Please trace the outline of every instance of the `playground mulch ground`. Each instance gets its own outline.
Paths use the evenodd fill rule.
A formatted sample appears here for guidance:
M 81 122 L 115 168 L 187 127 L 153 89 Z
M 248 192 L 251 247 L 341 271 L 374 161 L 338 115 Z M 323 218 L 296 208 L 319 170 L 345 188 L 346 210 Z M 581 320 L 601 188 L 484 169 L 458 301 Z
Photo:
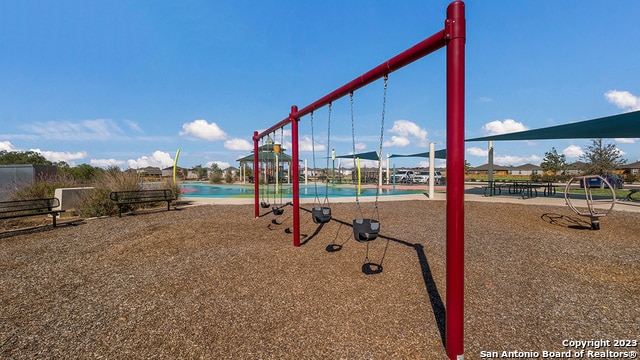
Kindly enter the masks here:
M 307 235 L 301 247 L 295 249 L 286 230 L 290 224 L 291 207 L 274 223 L 272 214 L 254 220 L 252 205 L 209 205 L 185 207 L 177 211 L 141 211 L 134 215 L 87 220 L 77 225 L 0 235 L 0 359 L 52 358 L 357 359 L 444 359 L 445 279 L 445 205 L 443 201 L 380 202 L 381 236 L 368 244 L 355 242 L 350 225 L 355 214 L 355 204 L 332 204 L 334 221 L 319 227 L 303 211 L 302 232 Z M 484 351 L 547 351 L 568 351 L 562 340 L 639 339 L 640 332 L 640 213 L 616 212 L 601 220 L 601 231 L 588 230 L 590 224 L 564 207 L 492 203 L 466 202 L 465 359 L 479 359 Z M 382 263 L 383 272 L 366 276 L 361 269 L 364 262 Z M 371 214 L 373 203 L 362 203 L 364 214 Z M 622 350 L 611 345 L 603 350 Z

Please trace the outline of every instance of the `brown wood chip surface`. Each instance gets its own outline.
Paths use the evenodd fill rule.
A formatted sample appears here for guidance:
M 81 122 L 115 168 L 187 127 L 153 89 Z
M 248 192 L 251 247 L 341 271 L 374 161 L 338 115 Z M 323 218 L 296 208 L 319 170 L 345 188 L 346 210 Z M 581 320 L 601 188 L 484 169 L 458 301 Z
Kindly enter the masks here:
M 274 223 L 272 214 L 254 220 L 252 205 L 207 205 L 183 208 L 177 211 L 149 211 L 131 215 L 88 220 L 77 225 L 42 229 L 0 236 L 0 359 L 66 358 L 147 359 L 445 359 L 444 332 L 446 222 L 444 201 L 380 202 L 381 236 L 367 244 L 354 241 L 350 224 L 356 214 L 355 204 L 332 204 L 333 221 L 320 227 L 302 210 L 303 246 L 294 249 L 291 235 L 285 231 L 291 224 L 291 207 Z M 564 207 L 466 202 L 465 359 L 479 359 L 482 351 L 566 351 L 563 339 L 638 339 L 640 335 L 640 213 L 615 212 L 601 220 L 601 231 L 588 230 L 588 222 Z M 361 267 L 366 261 L 383 265 L 381 274 L 365 275 Z M 373 203 L 361 204 L 365 217 L 373 212 Z M 330 245 L 341 250 L 328 253 Z

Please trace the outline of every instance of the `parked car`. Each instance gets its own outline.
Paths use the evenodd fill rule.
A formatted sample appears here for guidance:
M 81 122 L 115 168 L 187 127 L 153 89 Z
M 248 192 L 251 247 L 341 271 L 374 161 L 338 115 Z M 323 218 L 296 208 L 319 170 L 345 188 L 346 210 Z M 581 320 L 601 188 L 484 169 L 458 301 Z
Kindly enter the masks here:
M 419 183 L 428 183 L 429 179 L 429 172 L 427 171 L 420 171 L 415 174 L 413 178 L 413 181 Z M 439 185 L 442 177 L 441 172 L 435 170 L 434 175 L 434 183 Z
M 414 173 L 412 170 L 399 170 L 397 171 L 396 171 L 392 178 L 392 180 L 396 183 L 410 183 L 413 181 Z
M 615 174 L 601 176 L 615 189 L 619 189 L 623 188 L 624 184 L 623 180 L 620 176 Z M 603 188 L 607 186 L 599 177 L 587 178 L 588 187 L 595 188 Z M 582 178 L 580 181 L 580 188 L 584 188 L 584 182 Z

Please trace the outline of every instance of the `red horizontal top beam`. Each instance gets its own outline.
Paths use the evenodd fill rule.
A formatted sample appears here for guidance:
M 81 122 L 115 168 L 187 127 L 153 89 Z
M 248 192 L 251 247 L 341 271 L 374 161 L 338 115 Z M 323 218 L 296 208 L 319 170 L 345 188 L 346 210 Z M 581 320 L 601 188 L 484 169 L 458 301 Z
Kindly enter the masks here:
M 292 118 L 298 119 L 334 101 L 383 77 L 388 74 L 405 66 L 445 46 L 446 45 L 445 30 L 443 29 L 433 35 L 374 68 L 309 105 L 292 114 L 276 124 L 254 137 L 256 141 L 270 134 L 276 130 L 289 124 Z

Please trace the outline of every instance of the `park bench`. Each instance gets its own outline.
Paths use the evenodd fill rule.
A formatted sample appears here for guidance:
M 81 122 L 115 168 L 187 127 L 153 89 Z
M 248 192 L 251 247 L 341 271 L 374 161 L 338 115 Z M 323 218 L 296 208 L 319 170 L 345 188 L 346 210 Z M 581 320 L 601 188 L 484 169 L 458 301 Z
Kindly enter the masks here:
M 33 216 L 52 215 L 53 221 L 53 227 L 57 227 L 56 218 L 59 213 L 65 212 L 65 210 L 54 210 L 54 208 L 59 207 L 60 204 L 58 198 L 43 198 L 41 199 L 33 199 L 9 201 L 0 202 L 0 219 L 6 219 Z
M 121 218 L 122 206 L 135 204 L 150 203 L 167 202 L 167 211 L 169 211 L 171 202 L 175 200 L 172 191 L 168 189 L 157 189 L 153 190 L 144 190 L 122 191 L 115 191 L 110 193 L 110 198 L 118 208 L 118 214 Z
M 627 201 L 640 201 L 640 198 L 637 199 L 632 197 L 633 194 L 640 194 L 640 189 L 631 189 L 627 195 L 626 197 Z

